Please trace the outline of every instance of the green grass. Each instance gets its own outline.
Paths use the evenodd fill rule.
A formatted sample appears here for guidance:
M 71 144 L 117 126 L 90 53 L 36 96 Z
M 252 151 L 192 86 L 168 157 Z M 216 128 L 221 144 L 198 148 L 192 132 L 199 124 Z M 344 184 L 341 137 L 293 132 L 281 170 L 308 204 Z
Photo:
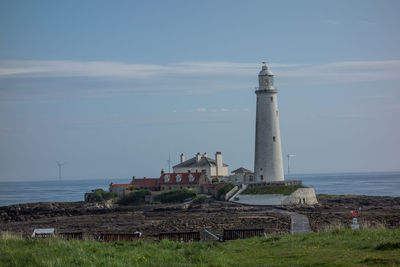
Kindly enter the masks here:
M 225 184 L 221 187 L 218 189 L 217 194 L 217 198 L 220 199 L 223 197 L 225 197 L 226 194 L 236 186 L 232 183 L 227 183 Z
M 158 201 L 162 203 L 181 203 L 186 199 L 191 198 L 195 198 L 197 194 L 196 192 L 190 189 L 178 189 L 176 190 L 172 190 L 164 192 L 159 195 L 155 197 L 155 201 Z
M 214 242 L 210 243 L 197 242 L 193 243 L 180 243 L 164 240 L 160 242 L 148 242 L 144 241 L 130 242 L 118 242 L 102 243 L 91 241 L 67 241 L 56 239 L 39 240 L 7 238 L 0 240 L 0 266 L 190 266 L 315 266 L 395 266 L 400 264 L 400 250 L 398 246 L 400 238 L 400 230 L 355 231 L 347 230 L 336 230 L 329 232 L 294 235 L 271 236 L 232 241 L 221 243 Z
M 118 202 L 118 204 L 123 205 L 132 205 L 141 204 L 145 203 L 145 197 L 146 195 L 150 195 L 151 193 L 150 191 L 146 189 L 141 189 L 143 190 L 136 190 L 129 193 L 121 198 Z
M 291 194 L 299 188 L 298 186 L 294 186 L 288 185 L 290 186 L 280 185 L 272 185 L 268 186 L 255 186 L 249 187 L 242 192 L 242 194 L 278 194 L 289 195 Z
M 115 198 L 119 195 L 118 194 L 114 192 L 109 192 L 105 191 L 102 189 L 96 189 L 91 192 L 92 193 L 87 193 L 87 201 L 90 202 L 98 202 L 107 200 Z

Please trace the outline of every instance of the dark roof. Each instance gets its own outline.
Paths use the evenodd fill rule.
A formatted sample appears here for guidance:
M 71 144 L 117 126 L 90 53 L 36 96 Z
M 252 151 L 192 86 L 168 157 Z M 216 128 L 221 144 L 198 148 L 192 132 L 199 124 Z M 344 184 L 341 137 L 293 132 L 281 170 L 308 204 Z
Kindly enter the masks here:
M 128 187 L 132 185 L 133 184 L 112 184 L 114 183 L 110 184 L 112 187 Z
M 183 184 L 198 183 L 199 179 L 200 179 L 201 173 L 199 172 L 197 173 L 165 173 L 161 175 L 159 180 L 160 182 L 160 184 Z M 191 174 L 194 178 L 193 181 L 190 181 L 189 177 Z M 181 181 L 179 181 L 177 180 L 177 176 L 179 176 L 181 177 Z M 165 180 L 166 175 L 169 179 L 169 180 L 167 183 Z
M 159 183 L 159 178 L 145 178 L 137 179 L 137 178 L 132 180 L 132 184 L 133 186 L 144 187 L 157 187 Z
M 194 157 L 183 162 L 174 166 L 173 167 L 173 168 L 180 167 L 197 167 L 202 168 L 200 167 L 208 166 L 212 167 L 213 166 L 217 166 L 216 161 L 213 159 L 206 157 L 201 156 L 201 158 L 199 162 L 197 162 L 196 157 Z M 223 166 L 227 167 L 228 165 L 223 163 Z
M 253 172 L 245 168 L 241 167 L 237 169 L 231 172 L 232 173 L 236 173 L 234 174 L 239 173 L 253 173 Z

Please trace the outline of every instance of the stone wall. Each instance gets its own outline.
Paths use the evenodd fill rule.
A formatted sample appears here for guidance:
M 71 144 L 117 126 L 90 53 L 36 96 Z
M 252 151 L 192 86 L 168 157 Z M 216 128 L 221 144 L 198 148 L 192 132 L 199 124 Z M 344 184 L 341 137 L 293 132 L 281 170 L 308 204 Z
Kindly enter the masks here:
M 234 202 L 251 205 L 309 205 L 313 205 L 318 203 L 315 193 L 314 188 L 299 188 L 294 192 L 290 195 L 276 194 L 241 194 L 237 196 L 237 200 L 232 200 Z
M 315 193 L 314 189 L 312 188 L 299 188 L 285 199 L 282 203 L 284 205 L 291 205 L 302 204 L 313 205 L 318 203 Z

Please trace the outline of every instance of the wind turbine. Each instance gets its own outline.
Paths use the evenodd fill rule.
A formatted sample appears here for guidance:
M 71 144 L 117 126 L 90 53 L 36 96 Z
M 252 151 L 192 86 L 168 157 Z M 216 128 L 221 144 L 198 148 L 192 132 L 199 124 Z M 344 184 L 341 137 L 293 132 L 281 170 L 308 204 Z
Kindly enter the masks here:
M 170 154 L 169 152 L 169 157 L 167 161 L 168 163 L 168 169 L 169 173 L 171 173 L 170 168 L 172 162 L 171 159 Z
M 291 154 L 287 154 L 286 156 L 288 160 L 288 168 L 287 173 L 289 177 L 290 174 L 290 159 L 291 157 L 295 157 L 297 155 Z
M 59 170 L 59 179 L 60 181 L 62 177 L 61 174 L 61 170 L 62 166 L 66 163 L 64 162 L 62 163 L 58 161 L 55 162 L 57 163 Z

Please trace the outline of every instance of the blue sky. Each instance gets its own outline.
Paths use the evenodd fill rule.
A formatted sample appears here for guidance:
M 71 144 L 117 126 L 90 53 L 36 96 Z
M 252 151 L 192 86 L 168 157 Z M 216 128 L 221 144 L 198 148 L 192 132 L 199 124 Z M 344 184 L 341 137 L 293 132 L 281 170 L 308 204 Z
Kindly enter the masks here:
M 0 6 L 0 117 L 0 180 L 56 179 L 58 174 L 56 160 L 66 162 L 63 171 L 64 179 L 126 177 L 137 176 L 158 177 L 161 168 L 167 168 L 168 154 L 175 164 L 181 151 L 189 157 L 198 152 L 212 154 L 220 150 L 231 171 L 240 166 L 252 169 L 254 153 L 255 87 L 261 61 L 268 60 L 274 73 L 278 94 L 283 152 L 297 155 L 291 162 L 292 172 L 301 173 L 379 171 L 398 171 L 400 144 L 400 66 L 399 1 L 101 1 L 1 1 Z

